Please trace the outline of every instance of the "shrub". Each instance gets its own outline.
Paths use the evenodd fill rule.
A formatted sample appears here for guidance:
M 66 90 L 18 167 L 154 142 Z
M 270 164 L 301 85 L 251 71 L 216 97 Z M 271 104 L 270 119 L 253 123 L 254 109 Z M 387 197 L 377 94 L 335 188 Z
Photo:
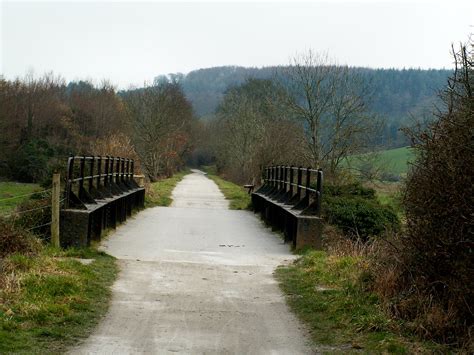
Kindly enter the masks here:
M 356 196 L 367 199 L 375 200 L 375 190 L 370 188 L 363 187 L 360 183 L 351 183 L 353 184 L 337 185 L 328 185 L 324 187 L 324 191 L 325 195 L 334 197 L 337 196 L 356 197 Z
M 40 182 L 47 178 L 48 172 L 48 160 L 54 155 L 54 151 L 45 140 L 32 140 L 25 143 L 18 148 L 17 152 L 10 157 L 8 163 L 12 177 L 14 180 L 22 182 Z
M 0 259 L 10 254 L 17 253 L 35 253 L 41 248 L 41 243 L 34 236 L 23 229 L 13 224 L 9 221 L 0 218 Z
M 51 197 L 43 193 L 33 195 L 32 198 L 21 203 L 16 207 L 12 222 L 19 228 L 29 229 L 35 227 L 31 232 L 45 241 L 50 241 L 50 225 L 48 224 L 51 220 Z
M 327 197 L 325 201 L 324 212 L 329 223 L 339 227 L 342 231 L 350 236 L 366 240 L 372 236 L 380 236 L 387 230 L 398 230 L 400 225 L 397 215 L 390 207 L 383 206 L 376 201 L 359 197 L 338 196 L 340 197 Z
M 447 108 L 427 128 L 409 132 L 416 154 L 416 159 L 407 179 L 403 202 L 406 213 L 406 233 L 398 240 L 396 253 L 381 256 L 376 260 L 380 267 L 374 272 L 376 286 L 391 280 L 392 289 L 377 293 L 384 297 L 393 314 L 408 321 L 421 335 L 452 345 L 464 347 L 468 353 L 474 352 L 474 312 L 472 306 L 474 295 L 473 267 L 474 263 L 474 143 L 473 139 L 474 125 L 474 69 L 471 55 L 463 47 L 460 52 L 455 54 L 456 69 L 441 97 Z

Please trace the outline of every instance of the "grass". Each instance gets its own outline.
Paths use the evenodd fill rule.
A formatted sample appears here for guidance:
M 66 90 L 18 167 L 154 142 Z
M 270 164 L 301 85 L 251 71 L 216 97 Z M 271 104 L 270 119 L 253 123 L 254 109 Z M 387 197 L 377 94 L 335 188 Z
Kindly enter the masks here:
M 418 352 L 430 352 L 434 350 L 439 350 L 436 345 L 429 343 L 424 343 L 408 336 L 401 335 L 402 324 L 396 323 L 386 316 L 379 304 L 376 296 L 364 290 L 360 279 L 364 274 L 366 263 L 361 257 L 327 255 L 327 252 L 310 250 L 305 252 L 295 264 L 277 268 L 276 275 L 281 287 L 286 294 L 288 303 L 295 312 L 309 327 L 312 338 L 316 345 L 328 353 L 341 353 L 354 352 L 373 353 L 396 353 L 400 354 Z
M 224 179 L 218 176 L 216 172 L 214 167 L 206 166 L 203 169 L 207 174 L 208 177 L 215 182 L 221 191 L 224 195 L 226 199 L 230 200 L 229 208 L 233 210 L 243 210 L 251 208 L 251 197 L 246 189 L 238 185 Z
M 372 188 L 376 191 L 376 195 L 377 199 L 381 204 L 389 206 L 395 211 L 400 219 L 403 215 L 403 210 L 401 202 L 402 202 L 402 197 L 401 193 L 402 183 L 398 182 L 382 182 L 379 181 L 375 182 L 366 183 L 366 186 Z
M 79 339 L 87 337 L 107 310 L 111 293 L 110 287 L 115 279 L 118 269 L 114 258 L 92 249 L 72 249 L 65 251 L 49 248 L 45 248 L 37 255 L 12 254 L 1 261 L 3 274 L 0 274 L 0 353 L 62 353 L 70 346 L 76 344 Z M 95 259 L 90 265 L 83 265 L 77 258 Z
M 408 147 L 403 147 L 401 148 L 391 149 L 385 150 L 378 152 L 378 156 L 376 162 L 378 162 L 386 173 L 399 176 L 404 176 L 407 174 L 409 167 L 409 162 L 414 159 L 414 154 L 412 149 Z M 364 158 L 360 155 L 356 155 L 349 158 L 350 163 L 355 165 L 357 167 L 364 163 L 357 158 Z
M 156 182 L 150 184 L 149 188 L 147 190 L 145 201 L 145 207 L 165 206 L 169 206 L 172 202 L 171 194 L 177 183 L 181 181 L 185 175 L 189 174 L 191 172 L 187 169 L 179 173 L 174 174 L 171 178 L 162 179 Z
M 0 182 L 0 214 L 6 214 L 10 212 L 20 203 L 28 199 L 30 196 L 25 196 L 16 198 L 12 198 L 14 197 L 27 194 L 30 194 L 36 191 L 40 191 L 41 187 L 37 184 L 24 183 L 14 182 Z

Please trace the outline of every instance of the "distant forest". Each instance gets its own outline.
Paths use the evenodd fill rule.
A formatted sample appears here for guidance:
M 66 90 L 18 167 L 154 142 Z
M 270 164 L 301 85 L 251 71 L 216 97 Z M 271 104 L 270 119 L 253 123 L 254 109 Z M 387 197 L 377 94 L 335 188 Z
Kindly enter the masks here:
M 351 68 L 351 70 L 360 72 L 366 79 L 372 89 L 371 97 L 369 101 L 370 110 L 380 116 L 383 120 L 384 130 L 377 144 L 386 147 L 400 147 L 409 144 L 406 138 L 399 128 L 411 124 L 411 116 L 415 117 L 419 120 L 424 117 L 430 117 L 433 109 L 433 105 L 438 99 L 437 94 L 446 84 L 447 79 L 452 70 L 388 69 Z M 272 79 L 281 67 L 248 68 L 235 66 L 224 66 L 211 68 L 195 70 L 185 75 L 180 73 L 156 77 L 157 82 L 171 79 L 180 83 L 186 96 L 192 103 L 195 114 L 204 119 L 213 115 L 228 89 L 243 84 L 248 78 L 267 79 Z

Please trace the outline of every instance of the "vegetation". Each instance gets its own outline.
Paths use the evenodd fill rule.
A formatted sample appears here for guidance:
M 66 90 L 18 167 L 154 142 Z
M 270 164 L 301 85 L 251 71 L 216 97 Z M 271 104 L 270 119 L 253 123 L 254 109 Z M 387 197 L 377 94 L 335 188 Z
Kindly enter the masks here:
M 362 187 L 359 183 L 350 185 L 330 185 L 325 188 L 326 192 L 323 202 L 323 211 L 325 219 L 328 223 L 338 227 L 348 236 L 355 239 L 367 240 L 371 237 L 379 237 L 384 235 L 388 230 L 397 232 L 400 228 L 400 221 L 396 212 L 389 206 L 381 204 L 378 200 L 374 189 Z
M 207 176 L 215 182 L 221 191 L 224 195 L 226 199 L 230 200 L 229 208 L 233 210 L 243 210 L 251 208 L 251 198 L 246 189 L 241 186 L 228 181 L 217 175 L 215 167 L 208 166 L 202 168 L 207 172 Z
M 0 76 L 0 130 L 2 134 L 0 141 L 0 176 L 23 182 L 47 183 L 54 170 L 64 169 L 66 157 L 71 154 L 82 155 L 98 154 L 117 155 L 137 159 L 136 168 L 140 170 L 140 160 L 142 172 L 151 180 L 170 175 L 183 166 L 191 150 L 194 120 L 191 105 L 186 99 L 179 84 L 168 81 L 155 82 L 153 86 L 120 94 L 106 81 L 96 87 L 88 82 L 80 81 L 66 84 L 62 78 L 49 74 L 36 78 L 31 73 L 24 77 L 9 81 Z
M 423 343 L 403 333 L 403 324 L 392 320 L 383 310 L 377 296 L 365 290 L 362 281 L 367 265 L 367 260 L 363 255 L 351 253 L 347 255 L 334 255 L 319 251 L 306 251 L 303 256 L 291 265 L 278 268 L 276 274 L 282 289 L 287 295 L 287 300 L 290 306 L 295 312 L 309 327 L 312 338 L 318 348 L 325 353 L 346 353 L 350 352 L 359 353 L 408 353 L 442 351 L 442 347 L 428 342 Z
M 209 152 L 215 159 L 219 172 L 229 177 L 233 181 L 240 184 L 250 183 L 260 177 L 261 167 L 272 163 L 294 160 L 298 152 L 303 155 L 304 151 L 302 144 L 304 137 L 302 127 L 289 117 L 285 112 L 283 105 L 285 94 L 273 81 L 252 79 L 245 82 L 242 86 L 229 89 L 218 109 L 215 120 L 210 123 L 208 127 L 210 131 Z
M 411 163 L 414 159 L 414 153 L 412 149 L 408 147 L 402 147 L 400 148 L 382 150 L 370 153 L 360 154 L 349 156 L 345 162 L 346 165 L 360 174 L 362 178 L 369 177 L 384 181 L 400 181 L 401 177 L 406 177 Z
M 30 194 L 42 190 L 38 184 L 25 183 L 13 182 L 0 182 L 0 215 L 9 213 L 20 203 L 30 198 Z M 21 196 L 23 197 L 16 197 Z
M 151 181 L 156 181 L 162 174 L 169 178 L 178 167 L 183 167 L 186 156 L 190 151 L 190 134 L 193 122 L 192 106 L 186 99 L 179 84 L 175 82 L 159 81 L 152 86 L 129 92 L 123 95 L 133 131 L 132 137 L 144 171 Z
M 183 179 L 185 175 L 189 174 L 191 172 L 187 169 L 180 172 L 176 173 L 170 178 L 165 178 L 155 182 L 151 183 L 146 187 L 145 206 L 148 207 L 165 206 L 169 206 L 172 202 L 171 194 L 177 183 Z
M 118 271 L 114 258 L 92 249 L 71 249 L 64 251 L 45 247 L 33 236 L 21 229 L 13 227 L 10 223 L 0 222 L 0 229 L 0 263 L 0 353 L 56 353 L 65 351 L 67 347 L 73 345 L 81 338 L 88 336 L 107 309 L 110 296 L 110 288 Z
M 474 129 L 474 96 L 472 90 L 474 86 L 474 70 L 471 53 L 464 46 L 454 55 L 456 69 L 441 97 L 446 107 L 439 113 L 438 119 L 426 128 L 408 132 L 413 142 L 416 157 L 411 171 L 408 176 L 403 201 L 407 221 L 405 233 L 392 241 L 393 247 L 383 251 L 374 262 L 373 287 L 383 298 L 393 316 L 409 321 L 412 329 L 422 336 L 463 348 L 467 352 L 472 353 L 474 346 L 473 333 L 474 317 L 470 304 L 474 298 L 473 271 L 473 251 L 474 240 L 473 229 L 474 202 L 473 183 L 474 147 L 472 137 Z M 385 283 L 389 283 L 393 286 L 387 290 Z

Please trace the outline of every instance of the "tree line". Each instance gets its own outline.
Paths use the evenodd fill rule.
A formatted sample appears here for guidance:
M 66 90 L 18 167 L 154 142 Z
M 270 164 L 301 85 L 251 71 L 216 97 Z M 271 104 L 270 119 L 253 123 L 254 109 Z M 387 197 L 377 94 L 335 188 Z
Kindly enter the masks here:
M 180 85 L 171 81 L 162 81 L 141 89 L 119 94 L 109 82 L 105 81 L 97 85 L 87 81 L 66 83 L 64 79 L 50 73 L 39 77 L 29 74 L 22 78 L 7 80 L 0 77 L 0 129 L 2 133 L 0 143 L 0 176 L 26 182 L 41 182 L 48 179 L 52 171 L 63 168 L 65 157 L 72 154 L 103 154 L 132 157 L 137 160 L 144 174 L 152 181 L 163 175 L 170 175 L 185 164 L 186 155 L 192 148 L 192 134 L 195 122 L 191 104 L 185 97 Z
M 378 138 L 377 144 L 392 148 L 406 146 L 409 142 L 405 135 L 399 131 L 400 128 L 412 123 L 412 116 L 429 116 L 430 109 L 434 103 L 440 103 L 436 93 L 443 88 L 448 77 L 452 72 L 451 70 L 437 69 L 424 70 L 420 69 L 376 69 L 353 67 L 349 67 L 348 70 L 357 74 L 370 84 L 372 94 L 371 99 L 367 103 L 372 111 L 382 118 L 382 130 Z M 197 115 L 204 118 L 212 117 L 222 101 L 226 91 L 229 87 L 242 85 L 247 79 L 274 79 L 278 72 L 287 70 L 286 66 L 278 66 L 259 68 L 250 68 L 234 66 L 226 66 L 195 70 L 185 75 L 178 73 L 169 76 L 181 82 L 184 92 L 193 105 Z

